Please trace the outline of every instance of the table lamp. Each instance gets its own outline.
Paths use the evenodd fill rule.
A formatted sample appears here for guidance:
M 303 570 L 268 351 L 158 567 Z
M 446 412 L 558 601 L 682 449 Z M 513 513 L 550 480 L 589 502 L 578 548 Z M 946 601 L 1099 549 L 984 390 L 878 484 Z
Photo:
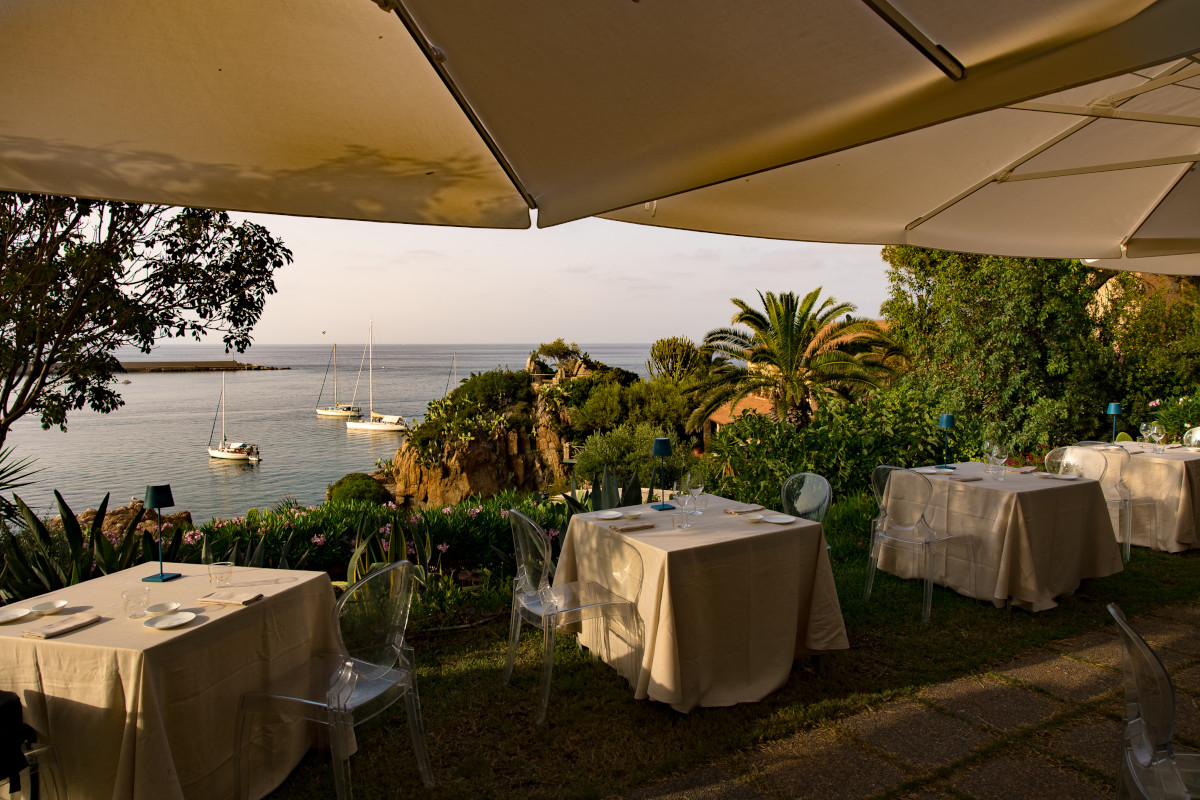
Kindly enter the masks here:
M 165 573 L 163 569 L 162 542 L 164 535 L 161 508 L 174 506 L 174 503 L 170 485 L 147 485 L 144 505 L 148 508 L 154 508 L 157 514 L 158 522 L 158 548 L 160 572 L 156 575 L 151 575 L 143 578 L 143 582 L 166 582 L 181 577 L 181 573 Z
M 1108 404 L 1107 410 L 1107 414 L 1112 417 L 1112 442 L 1115 443 L 1116 439 L 1115 420 L 1117 415 L 1121 414 L 1121 407 L 1120 403 L 1113 402 Z
M 654 439 L 652 451 L 652 457 L 660 457 L 660 502 L 651 506 L 652 509 L 662 511 L 667 510 L 671 510 L 675 507 L 665 502 L 665 458 L 672 454 L 671 446 L 669 438 L 663 437 L 659 437 Z
M 950 430 L 954 429 L 955 425 L 955 418 L 953 414 L 944 413 L 939 416 L 938 428 L 944 430 L 944 444 L 943 465 L 949 465 L 948 454 L 948 439 Z

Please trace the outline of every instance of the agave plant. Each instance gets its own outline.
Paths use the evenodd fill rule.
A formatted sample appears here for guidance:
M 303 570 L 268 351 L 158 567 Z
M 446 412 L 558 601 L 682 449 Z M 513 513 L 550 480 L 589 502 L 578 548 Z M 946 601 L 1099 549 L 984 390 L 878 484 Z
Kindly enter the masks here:
M 561 496 L 568 509 L 567 524 L 574 514 L 637 505 L 642 502 L 642 489 L 636 469 L 622 488 L 620 484 L 619 476 L 606 465 L 601 473 L 593 477 L 591 490 L 577 498 L 574 490 Z
M 76 517 L 59 493 L 55 491 L 55 497 L 61 515 L 65 545 L 56 541 L 47 527 L 21 498 L 14 494 L 15 503 L 23 519 L 26 530 L 24 535 L 0 534 L 0 550 L 4 557 L 4 565 L 0 573 L 0 598 L 7 602 L 34 596 L 88 580 L 97 573 L 106 574 L 124 569 L 134 564 L 137 557 L 137 528 L 143 512 L 139 511 L 115 544 L 104 535 L 103 522 L 109 499 L 106 493 L 86 536 Z

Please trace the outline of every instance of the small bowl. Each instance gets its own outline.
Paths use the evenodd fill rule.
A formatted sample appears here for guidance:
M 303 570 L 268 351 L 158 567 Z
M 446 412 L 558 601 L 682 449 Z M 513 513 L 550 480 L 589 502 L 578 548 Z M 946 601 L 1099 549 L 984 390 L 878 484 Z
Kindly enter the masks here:
M 159 616 L 171 613 L 177 610 L 181 605 L 177 602 L 165 602 L 151 605 L 146 608 L 146 613 L 151 616 Z
M 55 600 L 41 603 L 32 606 L 31 610 L 35 613 L 42 615 L 53 615 L 59 613 L 62 609 L 68 605 L 68 601 L 64 600 Z
M 631 520 L 635 520 L 639 519 L 643 516 L 643 512 L 639 511 L 628 511 L 624 513 L 624 518 Z
M 755 513 L 754 513 L 740 515 L 742 519 L 749 523 L 757 523 L 761 522 L 764 518 L 763 514 Z

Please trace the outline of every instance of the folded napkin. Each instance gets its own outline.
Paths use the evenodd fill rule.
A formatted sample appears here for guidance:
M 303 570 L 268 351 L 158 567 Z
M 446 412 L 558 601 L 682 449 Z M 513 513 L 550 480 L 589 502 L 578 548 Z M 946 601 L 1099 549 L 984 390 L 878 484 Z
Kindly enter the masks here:
M 1027 474 L 1035 472 L 1039 469 L 1035 466 L 1026 466 L 1018 468 L 1014 467 L 1009 468 L 1009 472 L 1015 472 L 1021 474 Z
M 1182 447 L 1182 445 L 1178 443 L 1173 443 L 1171 444 L 1164 445 L 1165 450 L 1166 449 L 1171 449 L 1178 448 Z
M 763 506 L 755 504 L 736 506 L 724 509 L 725 513 L 733 515 L 737 515 L 759 511 L 763 510 Z
M 953 475 L 948 477 L 950 481 L 959 482 L 968 482 L 979 481 L 983 478 L 976 476 L 961 476 Z
M 261 593 L 255 593 L 247 591 L 240 592 L 225 590 L 211 592 L 197 599 L 202 604 L 237 605 L 245 606 L 264 597 Z
M 1069 473 L 1060 474 L 1058 473 L 1047 473 L 1043 472 L 1038 474 L 1042 477 L 1063 480 L 1075 480 L 1079 479 L 1079 476 Z
M 50 623 L 23 632 L 23 636 L 27 638 L 44 639 L 49 639 L 95 623 L 102 618 L 96 614 L 76 614 L 64 617 Z
M 656 523 L 645 521 L 633 521 L 624 523 L 614 523 L 609 526 L 611 530 L 618 532 L 629 532 L 654 528 Z

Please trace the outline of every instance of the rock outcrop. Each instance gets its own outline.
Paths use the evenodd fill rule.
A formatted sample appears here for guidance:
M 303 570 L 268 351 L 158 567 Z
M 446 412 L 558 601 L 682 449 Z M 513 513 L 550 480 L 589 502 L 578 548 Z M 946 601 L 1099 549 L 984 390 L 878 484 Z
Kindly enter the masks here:
M 143 508 L 143 501 L 135 500 L 128 506 L 108 509 L 105 514 L 103 528 L 108 531 L 123 533 L 139 510 Z M 163 515 L 163 521 L 173 526 L 193 527 L 193 521 L 189 510 Z M 97 509 L 88 509 L 76 516 L 80 525 L 85 532 L 89 530 L 97 513 Z M 152 530 L 157 527 L 158 515 L 154 509 L 150 509 L 143 515 L 142 520 Z M 61 517 L 53 517 L 47 523 L 47 528 L 54 529 L 63 527 Z

